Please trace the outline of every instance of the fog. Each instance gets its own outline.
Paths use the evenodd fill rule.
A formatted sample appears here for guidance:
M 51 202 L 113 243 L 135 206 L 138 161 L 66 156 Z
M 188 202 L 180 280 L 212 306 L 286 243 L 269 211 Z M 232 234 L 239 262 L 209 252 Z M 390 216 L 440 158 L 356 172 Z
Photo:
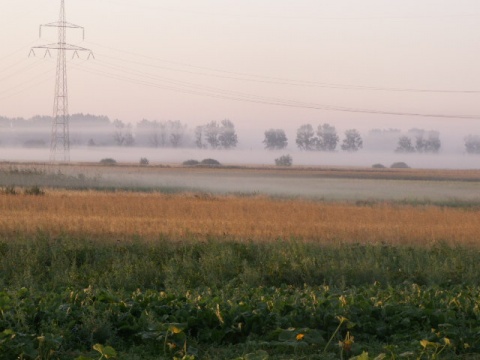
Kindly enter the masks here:
M 274 165 L 274 160 L 282 155 L 287 154 L 291 155 L 293 159 L 293 165 L 300 166 L 324 166 L 333 167 L 337 166 L 354 167 L 370 167 L 374 164 L 380 163 L 388 168 L 392 163 L 401 161 L 407 163 L 410 167 L 420 169 L 480 169 L 480 155 L 473 155 L 457 152 L 442 152 L 438 154 L 406 154 L 366 151 L 360 151 L 356 153 L 334 152 L 309 152 L 290 149 L 275 151 L 256 149 L 230 150 L 180 149 L 160 148 L 162 149 L 130 147 L 132 148 L 106 147 L 98 146 L 94 147 L 72 147 L 70 154 L 72 162 L 91 162 L 95 163 L 105 158 L 112 158 L 121 163 L 139 163 L 141 158 L 147 158 L 151 164 L 175 165 L 191 159 L 200 161 L 207 158 L 217 159 L 221 164 L 238 166 L 247 165 Z M 7 162 L 35 162 L 44 163 L 49 161 L 49 148 L 0 148 L 0 161 Z

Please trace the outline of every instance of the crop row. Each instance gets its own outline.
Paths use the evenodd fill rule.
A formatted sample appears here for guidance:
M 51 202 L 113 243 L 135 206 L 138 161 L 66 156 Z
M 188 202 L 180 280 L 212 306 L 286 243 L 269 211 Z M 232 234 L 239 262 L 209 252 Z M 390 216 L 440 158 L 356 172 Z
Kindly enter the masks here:
M 147 358 L 157 356 L 164 358 L 189 355 L 200 358 L 214 358 L 211 348 L 231 346 L 231 354 L 241 355 L 247 345 L 256 350 L 263 350 L 270 354 L 308 355 L 312 358 L 338 358 L 341 352 L 346 356 L 358 355 L 365 351 L 375 355 L 406 354 L 406 358 L 413 358 L 422 352 L 421 340 L 434 344 L 449 343 L 445 353 L 453 355 L 480 353 L 480 331 L 479 288 L 454 287 L 448 290 L 411 284 L 384 289 L 374 285 L 344 291 L 326 286 L 297 288 L 286 286 L 278 288 L 266 287 L 248 288 L 226 287 L 220 291 L 200 289 L 181 294 L 153 291 L 127 293 L 89 287 L 83 290 L 66 290 L 59 294 L 32 292 L 26 288 L 0 293 L 0 348 L 3 358 L 44 359 L 66 359 L 82 355 L 90 355 L 92 347 L 97 343 L 114 348 L 128 358 L 127 354 L 141 354 Z M 337 346 L 348 337 L 354 342 L 347 348 Z

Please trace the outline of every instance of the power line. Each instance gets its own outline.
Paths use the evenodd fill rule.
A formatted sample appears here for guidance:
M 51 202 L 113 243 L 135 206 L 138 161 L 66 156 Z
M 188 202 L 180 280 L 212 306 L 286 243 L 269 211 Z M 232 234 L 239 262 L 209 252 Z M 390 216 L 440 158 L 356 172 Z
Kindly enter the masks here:
M 265 97 L 256 95 L 204 86 L 197 84 L 169 79 L 157 79 L 151 76 L 143 76 L 143 78 L 132 78 L 124 75 L 98 70 L 94 70 L 80 69 L 81 71 L 133 84 L 145 86 L 187 94 L 204 96 L 214 98 L 237 101 L 247 102 L 260 104 L 281 106 L 297 108 L 334 111 L 358 113 L 423 117 L 436 118 L 461 119 L 471 119 L 480 120 L 480 115 L 456 115 L 440 114 L 418 113 L 390 111 L 339 106 L 314 103 L 309 103 L 286 99 Z M 157 82 L 162 81 L 170 83 L 170 85 L 165 85 Z M 117 71 L 114 67 L 110 67 Z
M 365 85 L 359 85 L 317 82 L 277 77 L 272 77 L 246 73 L 233 71 L 222 70 L 163 59 L 142 55 L 90 42 L 87 43 L 123 53 L 160 62 L 173 64 L 179 66 L 213 72 L 213 74 L 172 68 L 133 60 L 120 59 L 106 55 L 104 57 L 133 64 L 179 72 L 188 73 L 219 78 L 231 79 L 249 82 L 265 83 L 281 85 L 286 85 L 302 87 L 313 87 L 335 89 L 366 91 L 396 92 L 403 93 L 425 93 L 448 94 L 480 94 L 480 90 L 462 90 L 440 89 L 404 88 L 384 87 Z

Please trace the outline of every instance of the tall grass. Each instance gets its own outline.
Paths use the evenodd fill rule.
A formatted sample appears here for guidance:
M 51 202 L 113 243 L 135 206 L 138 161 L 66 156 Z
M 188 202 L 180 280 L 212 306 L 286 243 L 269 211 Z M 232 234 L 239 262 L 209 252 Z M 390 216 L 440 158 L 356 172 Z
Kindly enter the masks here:
M 81 289 L 91 286 L 119 290 L 153 289 L 181 293 L 194 288 L 221 288 L 227 285 L 252 287 L 292 285 L 296 287 L 326 285 L 338 287 L 370 285 L 376 283 L 385 285 L 411 282 L 423 285 L 480 285 L 480 251 L 461 247 L 454 248 L 441 244 L 428 248 L 375 245 L 347 244 L 329 246 L 292 240 L 272 242 L 237 242 L 222 238 L 213 238 L 204 242 L 188 241 L 181 242 L 164 239 L 154 242 L 149 241 L 101 242 L 65 236 L 54 238 L 38 233 L 34 238 L 0 241 L 0 288 L 27 288 L 42 291 L 70 288 Z

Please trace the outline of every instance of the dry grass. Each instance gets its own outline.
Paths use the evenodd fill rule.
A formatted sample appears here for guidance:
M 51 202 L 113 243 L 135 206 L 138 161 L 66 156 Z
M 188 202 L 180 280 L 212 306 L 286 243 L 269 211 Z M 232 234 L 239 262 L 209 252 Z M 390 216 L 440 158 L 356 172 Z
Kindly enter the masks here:
M 40 231 L 53 235 L 64 233 L 114 240 L 126 239 L 137 235 L 147 239 L 155 239 L 162 235 L 176 240 L 187 237 L 202 239 L 223 236 L 246 240 L 262 240 L 267 241 L 294 237 L 310 241 L 329 243 L 362 242 L 401 244 L 430 244 L 440 242 L 472 246 L 478 244 L 480 231 L 480 211 L 457 209 L 430 206 L 420 207 L 380 204 L 369 206 L 357 206 L 350 204 L 313 202 L 305 200 L 276 200 L 264 197 L 226 197 L 189 194 L 175 195 L 122 193 L 49 191 L 45 196 L 0 195 L 0 234 L 9 237 L 16 234 L 34 234 Z

